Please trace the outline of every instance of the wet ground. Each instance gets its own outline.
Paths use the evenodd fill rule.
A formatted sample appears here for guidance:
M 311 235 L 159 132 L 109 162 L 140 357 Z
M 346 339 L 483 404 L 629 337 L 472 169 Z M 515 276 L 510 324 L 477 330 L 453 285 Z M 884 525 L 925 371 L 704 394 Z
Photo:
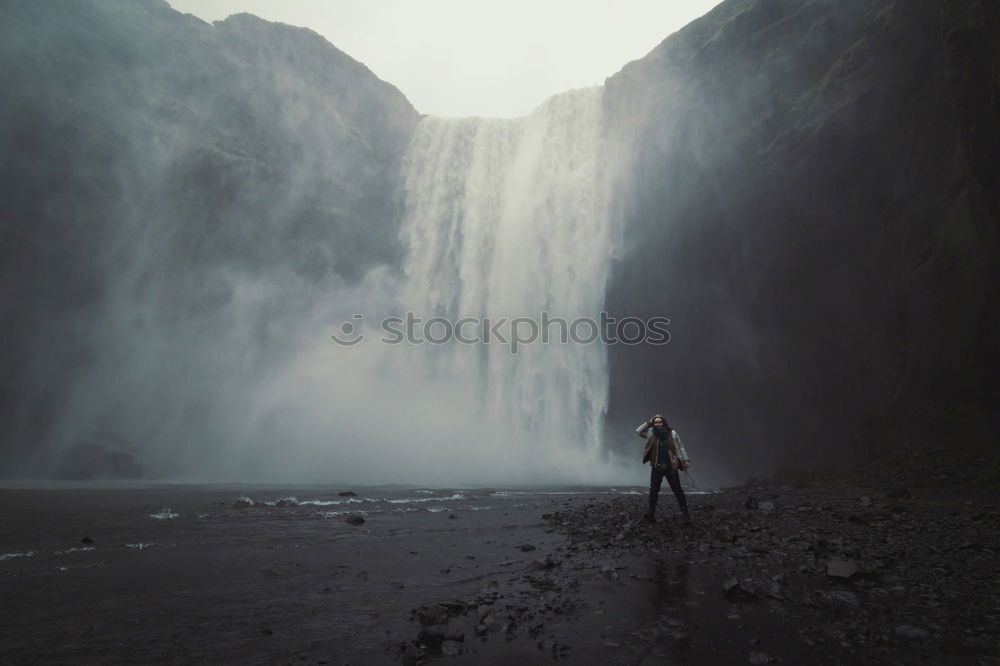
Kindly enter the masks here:
M 364 489 L 298 488 L 174 487 L 0 491 L 0 663 L 303 663 L 636 664 L 1000 664 L 1000 504 L 995 494 L 970 484 L 977 462 L 940 476 L 908 458 L 867 473 L 793 477 L 691 497 L 693 526 L 684 528 L 669 493 L 661 499 L 658 524 L 643 522 L 643 489 Z
M 953 458 L 945 473 L 924 453 L 893 458 L 859 471 L 790 476 L 691 499 L 693 526 L 682 526 L 672 498 L 661 499 L 659 523 L 651 525 L 641 520 L 643 498 L 615 496 L 582 498 L 545 518 L 553 530 L 567 538 L 552 551 L 535 551 L 534 570 L 513 580 L 533 587 L 534 594 L 513 594 L 501 587 L 501 598 L 484 595 L 471 599 L 442 626 L 473 624 L 462 644 L 429 641 L 428 628 L 407 646 L 409 661 L 436 659 L 436 653 L 462 652 L 467 663 L 504 663 L 504 649 L 535 643 L 538 654 L 575 663 L 648 664 L 1000 664 L 1000 503 L 996 493 L 973 485 L 981 460 Z
M 263 488 L 186 486 L 158 486 L 143 488 L 95 489 L 0 489 L 0 663 L 400 663 L 400 643 L 417 634 L 411 610 L 429 600 L 472 598 L 483 588 L 532 591 L 520 581 L 537 553 L 551 553 L 566 540 L 541 516 L 587 498 L 640 491 L 633 489 L 584 488 L 554 489 Z M 529 542 L 536 551 L 521 550 Z

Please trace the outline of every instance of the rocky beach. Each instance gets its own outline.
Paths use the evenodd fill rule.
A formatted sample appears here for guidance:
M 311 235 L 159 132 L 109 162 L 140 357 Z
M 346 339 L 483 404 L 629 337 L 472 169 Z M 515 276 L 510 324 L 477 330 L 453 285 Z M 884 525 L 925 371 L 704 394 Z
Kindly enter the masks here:
M 1000 506 L 994 490 L 976 484 L 982 461 L 971 453 L 940 466 L 940 451 L 932 449 L 912 454 L 884 454 L 858 470 L 817 473 L 780 472 L 774 479 L 690 496 L 694 525 L 683 527 L 672 497 L 662 497 L 657 524 L 643 522 L 644 488 L 413 489 L 385 487 L 333 491 L 322 487 L 273 488 L 178 486 L 106 489 L 2 490 L 0 577 L 3 605 L 1 663 L 300 663 L 307 664 L 430 663 L 737 664 L 997 664 L 1000 629 Z
M 510 663 L 517 645 L 531 664 L 527 651 L 534 645 L 538 655 L 577 663 L 690 664 L 997 664 L 1000 629 L 1000 505 L 995 494 L 975 485 L 982 460 L 968 454 L 941 465 L 942 448 L 910 454 L 884 453 L 862 469 L 821 474 L 784 472 L 771 481 L 751 480 L 747 485 L 697 497 L 692 502 L 693 527 L 682 527 L 672 500 L 660 503 L 660 521 L 652 526 L 641 519 L 641 497 L 595 496 L 563 502 L 563 509 L 544 515 L 552 533 L 564 538 L 555 548 L 532 549 L 521 570 L 504 583 L 491 581 L 477 596 L 415 610 L 417 638 L 404 647 L 404 659 L 414 663 L 439 653 L 469 655 L 468 663 Z

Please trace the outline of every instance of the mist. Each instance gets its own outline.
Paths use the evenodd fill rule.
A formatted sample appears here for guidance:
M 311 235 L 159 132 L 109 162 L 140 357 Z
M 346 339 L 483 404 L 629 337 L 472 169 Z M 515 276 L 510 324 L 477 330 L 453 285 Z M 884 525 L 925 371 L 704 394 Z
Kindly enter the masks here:
M 997 326 L 991 235 L 990 141 L 969 133 L 991 117 L 952 70 L 979 42 L 951 42 L 937 59 L 913 45 L 946 34 L 936 17 L 914 10 L 889 32 L 878 4 L 724 2 L 597 86 L 555 93 L 524 116 L 503 119 L 426 117 L 398 89 L 314 32 L 241 14 L 210 24 L 157 0 L 3 4 L 3 86 L 14 93 L 0 111 L 4 254 L 0 308 L 8 325 L 1 362 L 4 478 L 29 478 L 440 484 L 643 483 L 637 424 L 658 411 L 683 435 L 702 487 L 738 482 L 788 466 L 852 465 L 875 446 L 930 441 L 947 431 L 981 444 L 998 418 L 989 370 L 1000 353 L 988 332 Z M 527 344 L 516 354 L 505 344 L 384 344 L 382 320 L 408 313 L 454 321 L 464 317 L 669 318 L 670 344 Z M 903 121 L 897 111 L 916 91 L 940 102 Z M 332 339 L 347 323 L 365 342 L 347 347 Z M 929 126 L 946 128 L 927 141 L 914 141 Z M 969 158 L 941 175 L 956 153 Z
M 607 400 L 605 351 L 600 345 L 529 345 L 515 354 L 507 345 L 383 345 L 379 321 L 411 311 L 423 316 L 528 317 L 549 309 L 557 316 L 598 316 L 616 233 L 606 194 L 613 174 L 602 143 L 601 87 L 557 96 L 523 119 L 421 120 L 400 93 L 315 35 L 241 15 L 212 27 L 150 2 L 135 14 L 122 3 L 102 2 L 68 8 L 17 8 L 13 15 L 25 23 L 61 20 L 63 49 L 100 50 L 78 27 L 97 20 L 106 40 L 132 55 L 86 71 L 86 99 L 111 99 L 110 119 L 85 118 L 101 141 L 120 140 L 100 187 L 85 185 L 100 212 L 114 216 L 84 233 L 95 252 L 81 269 L 93 283 L 89 293 L 65 306 L 70 329 L 22 342 L 32 363 L 20 369 L 45 389 L 21 392 L 22 425 L 44 417 L 35 446 L 21 448 L 6 474 L 78 479 L 127 478 L 197 481 L 456 484 L 617 483 L 635 480 L 599 439 Z M 190 52 L 167 62 L 156 59 L 154 47 L 180 35 L 195 40 Z M 346 322 L 357 322 L 367 341 L 355 347 L 338 346 L 330 337 Z M 86 175 L 94 151 L 74 150 L 71 161 L 49 167 Z M 82 115 L 88 113 L 67 81 L 66 101 Z M 50 80 L 18 82 L 22 90 L 53 85 Z M 60 291 L 39 274 L 34 289 Z M 66 147 L 46 138 L 42 148 L 56 154 Z M 143 98 L 129 95 L 131 85 L 147 89 Z M 28 122 L 13 109 L 9 123 Z M 51 215 L 54 234 L 65 220 Z

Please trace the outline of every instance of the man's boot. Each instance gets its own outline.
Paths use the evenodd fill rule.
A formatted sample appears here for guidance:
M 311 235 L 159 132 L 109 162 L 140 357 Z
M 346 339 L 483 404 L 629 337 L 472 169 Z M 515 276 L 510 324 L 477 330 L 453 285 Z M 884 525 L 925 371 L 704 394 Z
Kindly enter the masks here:
M 681 507 L 682 519 L 682 524 L 686 526 L 692 525 L 687 505 Z
M 656 523 L 655 510 L 657 502 L 655 497 L 650 497 L 648 507 L 648 512 L 644 516 L 645 520 L 650 523 Z

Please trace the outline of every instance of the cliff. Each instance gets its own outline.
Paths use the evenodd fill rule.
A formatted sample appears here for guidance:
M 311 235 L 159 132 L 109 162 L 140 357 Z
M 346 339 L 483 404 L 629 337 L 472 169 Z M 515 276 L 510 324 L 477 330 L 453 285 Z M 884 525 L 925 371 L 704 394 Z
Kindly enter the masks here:
M 919 447 L 934 441 L 960 447 L 988 445 L 1000 401 L 993 375 L 1000 357 L 1000 290 L 997 235 L 1000 152 L 1000 64 L 996 5 L 974 0 L 951 2 L 729 0 L 608 80 L 606 96 L 610 137 L 635 157 L 621 199 L 628 242 L 609 289 L 608 308 L 613 315 L 670 316 L 671 342 L 662 348 L 611 347 L 611 423 L 619 432 L 634 421 L 637 404 L 650 413 L 661 408 L 699 447 L 702 459 L 720 460 L 730 479 L 770 473 L 776 466 L 855 462 L 876 446 Z
M 57 422 L 70 418 L 64 395 L 78 372 L 108 350 L 174 335 L 181 322 L 192 328 L 234 300 L 233 288 L 218 278 L 220 269 L 278 283 L 276 301 L 295 294 L 295 284 L 358 279 L 370 266 L 397 259 L 399 161 L 419 116 L 400 92 L 311 31 L 239 14 L 211 25 L 175 11 L 162 0 L 115 0 L 31 2 L 0 2 L 0 84 L 7 93 L 0 109 L 0 182 L 2 247 L 0 313 L 7 327 L 0 359 L 0 451 L 33 455 Z M 137 369 L 137 381 L 151 387 L 165 378 Z M 5 470 L 17 470 L 16 456 L 10 456 Z M 109 442 L 84 445 L 120 449 Z M 122 391 L 120 382 L 104 389 Z

